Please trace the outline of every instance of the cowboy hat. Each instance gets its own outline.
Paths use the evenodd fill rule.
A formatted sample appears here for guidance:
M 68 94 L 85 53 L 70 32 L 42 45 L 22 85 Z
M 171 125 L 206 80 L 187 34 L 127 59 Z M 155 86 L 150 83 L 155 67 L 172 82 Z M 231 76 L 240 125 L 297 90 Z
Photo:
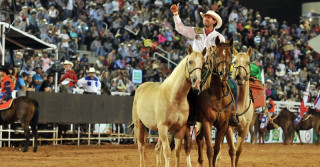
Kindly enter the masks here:
M 87 69 L 87 73 L 95 73 L 96 72 L 95 69 L 96 68 L 90 67 L 88 71 Z
M 281 95 L 284 95 L 284 93 L 282 91 L 277 94 Z
M 71 61 L 67 60 L 66 60 L 61 64 L 66 65 L 71 65 L 73 68 L 73 63 Z
M 267 81 L 265 82 L 273 84 L 273 81 L 271 79 L 267 79 Z
M 18 55 L 23 56 L 21 52 L 17 52 L 16 55 Z
M 216 21 L 217 19 L 217 26 L 216 24 L 215 29 L 219 29 L 220 28 L 222 24 L 222 20 L 220 16 L 218 14 L 211 10 L 207 11 L 207 13 L 204 13 L 200 12 L 200 14 L 202 17 L 203 19 L 205 15 L 209 15 L 215 19 Z

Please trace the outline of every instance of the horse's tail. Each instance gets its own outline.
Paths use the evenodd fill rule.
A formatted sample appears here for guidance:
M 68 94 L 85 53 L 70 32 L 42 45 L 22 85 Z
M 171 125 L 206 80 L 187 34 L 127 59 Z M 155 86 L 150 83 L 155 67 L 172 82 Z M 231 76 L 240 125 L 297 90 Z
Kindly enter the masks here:
M 32 118 L 30 123 L 31 127 L 35 126 L 33 127 L 37 126 L 38 122 L 39 114 L 39 106 L 37 101 L 35 100 L 33 100 L 34 105 L 35 109 L 34 114 Z
M 134 97 L 132 109 L 132 123 L 128 126 L 133 127 L 134 137 L 136 143 L 138 138 L 137 134 L 139 121 L 139 119 L 137 113 L 137 104 L 136 100 L 137 102 L 137 98 L 135 95 Z

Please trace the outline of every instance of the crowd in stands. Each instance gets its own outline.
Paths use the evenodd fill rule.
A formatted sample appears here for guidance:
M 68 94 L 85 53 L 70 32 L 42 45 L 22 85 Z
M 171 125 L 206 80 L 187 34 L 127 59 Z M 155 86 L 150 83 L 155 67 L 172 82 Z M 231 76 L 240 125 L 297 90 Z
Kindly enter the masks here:
M 158 52 L 166 56 L 166 54 L 157 48 L 160 47 L 169 53 L 172 60 L 177 63 L 186 55 L 185 49 L 192 41 L 178 34 L 174 28 L 173 15 L 169 7 L 180 2 L 179 16 L 186 26 L 203 27 L 202 19 L 199 13 L 213 10 L 219 14 L 223 21 L 223 26 L 218 30 L 228 39 L 233 38 L 235 48 L 239 51 L 246 51 L 250 46 L 254 49 L 250 60 L 260 65 L 265 72 L 266 90 L 266 96 L 273 96 L 275 100 L 300 102 L 310 80 L 310 101 L 314 100 L 320 89 L 320 55 L 307 45 L 308 40 L 317 36 L 320 32 L 319 25 L 312 25 L 306 22 L 289 25 L 285 20 L 280 22 L 275 18 L 264 17 L 258 12 L 241 5 L 238 0 L 192 0 L 186 1 L 164 0 L 96 0 L 92 1 L 76 0 L 16 0 L 16 4 L 13 9 L 12 4 L 3 2 L 1 8 L 17 12 L 18 16 L 14 17 L 2 12 L 1 21 L 10 23 L 14 21 L 14 26 L 35 36 L 48 43 L 57 45 L 59 49 L 59 62 L 70 60 L 73 64 L 72 68 L 75 72 L 78 79 L 87 76 L 87 70 L 93 66 L 105 92 L 116 91 L 132 93 L 137 85 L 131 82 L 133 68 L 143 70 L 143 82 L 150 81 L 163 81 L 171 72 L 175 66 L 168 68 L 166 60 L 159 58 L 153 58 L 153 53 Z M 17 81 L 19 77 L 25 80 L 27 90 L 44 91 L 53 91 L 39 88 L 43 81 L 50 85 L 53 79 L 50 68 L 54 63 L 54 54 L 35 50 L 21 50 L 14 52 L 15 66 L 12 71 Z M 95 63 L 89 63 L 89 55 L 97 58 Z M 91 54 L 80 54 L 78 50 L 89 50 Z M 10 58 L 7 62 L 11 62 Z

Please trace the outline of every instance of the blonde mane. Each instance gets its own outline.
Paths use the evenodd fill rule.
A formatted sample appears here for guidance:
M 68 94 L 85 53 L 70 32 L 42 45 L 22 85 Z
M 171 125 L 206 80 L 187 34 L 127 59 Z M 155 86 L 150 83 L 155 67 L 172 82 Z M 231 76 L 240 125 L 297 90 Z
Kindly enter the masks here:
M 170 75 L 171 76 L 168 76 L 160 86 L 160 87 L 168 84 L 174 82 L 174 79 L 175 81 L 177 75 L 182 75 L 181 72 L 181 71 L 185 71 L 187 70 L 181 68 L 186 68 L 186 62 L 188 58 L 191 55 L 187 55 L 186 57 L 182 59 L 180 63 L 179 63 L 177 67 L 175 67 L 173 71 Z M 194 53 L 193 51 L 192 55 Z

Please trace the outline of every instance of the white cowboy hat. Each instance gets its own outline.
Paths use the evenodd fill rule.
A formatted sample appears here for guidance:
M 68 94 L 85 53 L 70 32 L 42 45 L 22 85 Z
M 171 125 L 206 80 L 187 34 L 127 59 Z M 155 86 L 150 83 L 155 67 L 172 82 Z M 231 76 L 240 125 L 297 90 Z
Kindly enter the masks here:
M 95 69 L 96 68 L 90 67 L 88 71 L 86 72 L 89 73 L 95 73 L 96 72 Z
M 269 83 L 273 84 L 273 81 L 269 79 L 268 78 L 266 82 Z
M 217 19 L 217 26 L 216 24 L 215 29 L 219 29 L 220 28 L 222 24 L 222 20 L 220 16 L 218 14 L 211 10 L 207 11 L 207 13 L 204 13 L 200 12 L 200 14 L 202 17 L 203 19 L 205 15 L 209 15 L 215 19 L 216 21 Z
M 39 10 L 44 10 L 44 8 L 42 7 L 40 7 Z
M 282 91 L 277 94 L 281 95 L 284 95 L 284 93 Z
M 67 60 L 66 60 L 61 64 L 66 65 L 71 65 L 73 68 L 73 63 L 71 61 Z

